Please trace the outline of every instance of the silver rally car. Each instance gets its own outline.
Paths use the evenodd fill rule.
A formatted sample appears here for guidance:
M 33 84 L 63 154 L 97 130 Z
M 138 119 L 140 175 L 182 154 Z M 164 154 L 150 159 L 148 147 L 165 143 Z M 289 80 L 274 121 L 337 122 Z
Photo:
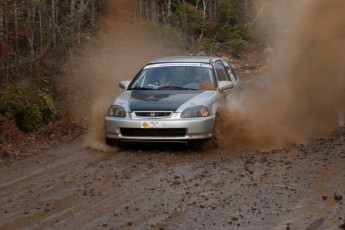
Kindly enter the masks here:
M 231 66 L 223 58 L 207 56 L 175 56 L 156 59 L 151 61 L 141 69 L 132 81 L 121 81 L 119 87 L 125 90 L 114 101 L 107 111 L 105 117 L 105 136 L 107 145 L 113 145 L 121 141 L 158 142 L 187 142 L 191 140 L 206 139 L 211 138 L 215 124 L 217 110 L 231 94 L 241 87 L 240 80 Z

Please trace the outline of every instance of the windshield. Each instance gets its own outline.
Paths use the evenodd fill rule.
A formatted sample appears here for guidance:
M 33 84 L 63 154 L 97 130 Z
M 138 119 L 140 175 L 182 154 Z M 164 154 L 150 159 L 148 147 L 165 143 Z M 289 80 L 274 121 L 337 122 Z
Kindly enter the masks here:
M 141 71 L 135 78 L 130 85 L 128 89 L 133 90 L 150 90 L 155 89 L 160 90 L 164 89 L 189 90 L 211 90 L 215 89 L 215 83 L 212 65 L 208 64 L 200 63 L 165 63 L 163 64 L 151 64 L 144 67 Z

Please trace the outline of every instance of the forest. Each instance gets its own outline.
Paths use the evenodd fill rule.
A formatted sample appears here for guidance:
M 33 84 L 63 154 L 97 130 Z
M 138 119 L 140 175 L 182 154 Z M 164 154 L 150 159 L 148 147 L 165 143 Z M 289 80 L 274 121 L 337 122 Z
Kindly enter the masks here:
M 70 65 L 74 53 L 82 43 L 99 30 L 98 22 L 107 11 L 107 0 L 0 0 L 0 119 L 14 119 L 18 127 L 23 131 L 34 131 L 59 117 L 59 109 L 56 105 L 59 98 L 54 89 L 54 82 L 57 76 L 63 75 L 64 67 Z M 254 8 L 252 0 L 132 0 L 132 5 L 135 18 L 138 23 L 149 23 L 158 26 L 162 31 L 167 29 L 179 35 L 184 42 L 184 47 L 190 50 L 203 51 L 208 55 L 220 50 L 237 57 L 248 51 L 249 44 L 260 43 L 252 33 L 250 23 L 253 19 L 250 16 Z

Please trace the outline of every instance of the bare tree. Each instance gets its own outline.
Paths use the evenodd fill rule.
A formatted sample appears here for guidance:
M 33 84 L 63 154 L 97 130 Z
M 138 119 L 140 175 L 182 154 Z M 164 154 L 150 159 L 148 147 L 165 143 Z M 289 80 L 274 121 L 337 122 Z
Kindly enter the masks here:
M 52 41 L 54 48 L 56 45 L 56 33 L 55 29 L 56 17 L 56 1 L 59 1 L 57 0 L 51 0 L 51 23 L 52 37 Z

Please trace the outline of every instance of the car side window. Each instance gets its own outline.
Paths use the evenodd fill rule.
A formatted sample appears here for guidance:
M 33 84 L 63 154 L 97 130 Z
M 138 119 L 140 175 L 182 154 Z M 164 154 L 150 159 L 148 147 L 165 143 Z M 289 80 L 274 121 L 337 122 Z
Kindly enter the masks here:
M 233 68 L 230 67 L 232 75 L 233 75 L 236 81 L 238 81 L 238 77 L 236 73 L 233 69 Z
M 238 81 L 238 77 L 236 73 L 230 66 L 226 66 L 229 76 L 230 74 L 231 79 L 233 79 L 236 83 Z
M 222 63 L 221 61 L 216 61 L 215 64 L 215 68 L 218 80 L 221 81 L 231 81 L 230 76 L 229 78 L 228 72 L 225 67 Z
M 227 71 L 231 78 L 232 79 L 235 81 L 238 81 L 238 77 L 236 73 L 232 67 L 226 62 L 223 60 L 222 62 L 227 70 Z

